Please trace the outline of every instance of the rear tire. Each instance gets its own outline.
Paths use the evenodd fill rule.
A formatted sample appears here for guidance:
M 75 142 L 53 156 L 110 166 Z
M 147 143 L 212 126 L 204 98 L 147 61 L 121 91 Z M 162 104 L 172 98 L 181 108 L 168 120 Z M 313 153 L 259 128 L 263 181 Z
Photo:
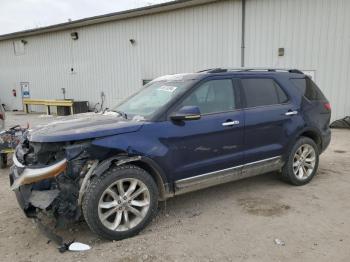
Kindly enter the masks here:
M 158 200 L 158 189 L 156 184 L 151 175 L 144 170 L 134 165 L 125 165 L 121 166 L 113 166 L 100 176 L 93 178 L 87 190 L 83 200 L 82 207 L 85 220 L 92 231 L 104 238 L 112 240 L 119 240 L 131 237 L 139 233 L 150 222 L 157 212 Z
M 319 159 L 319 151 L 317 146 L 313 140 L 307 137 L 300 137 L 290 151 L 287 161 L 282 169 L 282 178 L 291 184 L 299 186 L 304 185 L 310 182 L 315 175 L 318 169 Z
M 1 153 L 0 156 L 0 169 L 5 169 L 7 166 L 7 154 L 5 153 Z

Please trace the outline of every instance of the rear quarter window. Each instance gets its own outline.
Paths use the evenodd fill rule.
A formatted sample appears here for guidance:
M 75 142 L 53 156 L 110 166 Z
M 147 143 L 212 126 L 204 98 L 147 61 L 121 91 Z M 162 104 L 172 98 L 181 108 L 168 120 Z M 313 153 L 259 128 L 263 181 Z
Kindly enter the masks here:
M 246 79 L 241 79 L 242 87 L 245 95 L 246 103 L 246 107 L 250 108 L 251 107 L 263 106 L 280 104 L 288 102 L 288 97 L 278 84 L 272 79 L 264 78 L 258 79 L 260 78 L 248 78 Z
M 304 77 L 306 78 L 294 79 L 290 79 L 290 80 L 294 85 L 301 93 L 304 96 L 309 100 L 312 101 L 322 100 L 326 100 L 325 96 L 323 94 L 319 88 L 317 86 L 309 77 Z

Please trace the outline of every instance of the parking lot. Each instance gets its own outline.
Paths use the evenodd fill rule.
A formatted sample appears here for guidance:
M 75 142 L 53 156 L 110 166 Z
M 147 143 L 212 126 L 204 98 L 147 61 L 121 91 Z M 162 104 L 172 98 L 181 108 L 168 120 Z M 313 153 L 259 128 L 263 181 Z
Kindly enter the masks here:
M 121 241 L 105 241 L 92 234 L 85 223 L 81 222 L 58 232 L 68 240 L 74 240 L 88 244 L 93 248 L 89 251 L 78 253 L 67 252 L 62 254 L 57 251 L 54 243 L 49 243 L 47 238 L 39 231 L 31 220 L 27 219 L 19 208 L 14 195 L 9 188 L 8 169 L 0 170 L 0 247 L 1 261 L 214 261 L 349 261 L 350 257 L 350 172 L 350 130 L 333 130 L 331 145 L 321 157 L 318 175 L 308 185 L 300 187 L 291 186 L 280 181 L 277 172 L 211 188 L 170 199 L 165 203 L 161 203 L 159 213 L 152 223 L 136 237 Z M 7 116 L 7 127 L 19 123 L 25 126 L 28 121 L 31 126 L 49 121 L 54 118 L 35 114 L 27 115 L 19 113 L 12 113 Z M 284 245 L 275 244 L 275 239 L 283 240 Z

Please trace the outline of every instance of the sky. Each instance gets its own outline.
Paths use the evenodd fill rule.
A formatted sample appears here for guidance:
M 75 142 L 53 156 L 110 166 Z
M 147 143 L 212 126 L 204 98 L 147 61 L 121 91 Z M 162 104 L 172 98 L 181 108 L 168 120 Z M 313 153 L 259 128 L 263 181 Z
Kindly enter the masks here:
M 64 22 L 66 22 L 70 19 L 75 20 L 92 16 L 100 15 L 154 4 L 157 4 L 170 1 L 171 0 L 0 0 L 0 35 L 24 30 L 46 26 Z

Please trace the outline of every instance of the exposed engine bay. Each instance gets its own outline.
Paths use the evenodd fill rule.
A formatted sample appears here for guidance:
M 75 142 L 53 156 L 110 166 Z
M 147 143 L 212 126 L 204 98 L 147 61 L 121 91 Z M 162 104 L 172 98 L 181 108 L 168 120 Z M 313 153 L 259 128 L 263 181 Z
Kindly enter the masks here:
M 79 219 L 81 215 L 81 210 L 79 200 L 79 194 L 84 193 L 80 190 L 84 179 L 89 170 L 96 167 L 98 162 L 97 157 L 93 152 L 98 151 L 100 155 L 102 150 L 93 150 L 90 141 L 50 143 L 29 142 L 25 134 L 21 142 L 18 146 L 13 157 L 14 165 L 11 169 L 10 182 L 12 190 L 15 190 L 18 201 L 27 216 L 32 218 L 36 217 L 38 212 L 42 211 L 46 211 L 52 214 L 57 220 L 57 225 L 60 226 Z

